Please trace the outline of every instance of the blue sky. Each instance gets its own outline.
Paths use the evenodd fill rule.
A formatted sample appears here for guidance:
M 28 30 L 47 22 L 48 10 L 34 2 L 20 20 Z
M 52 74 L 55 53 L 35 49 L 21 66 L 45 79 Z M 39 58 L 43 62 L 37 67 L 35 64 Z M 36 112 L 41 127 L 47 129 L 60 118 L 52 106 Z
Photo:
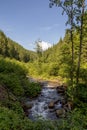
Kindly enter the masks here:
M 54 7 L 50 9 L 49 6 L 49 0 L 0 0 L 0 29 L 9 37 L 13 40 L 17 42 L 23 46 L 27 49 L 31 50 L 34 48 L 34 44 L 38 39 L 42 39 L 41 40 L 49 43 L 54 44 L 58 42 L 59 38 L 64 36 L 66 25 L 65 27 L 66 17 L 61 15 L 62 12 L 60 8 Z

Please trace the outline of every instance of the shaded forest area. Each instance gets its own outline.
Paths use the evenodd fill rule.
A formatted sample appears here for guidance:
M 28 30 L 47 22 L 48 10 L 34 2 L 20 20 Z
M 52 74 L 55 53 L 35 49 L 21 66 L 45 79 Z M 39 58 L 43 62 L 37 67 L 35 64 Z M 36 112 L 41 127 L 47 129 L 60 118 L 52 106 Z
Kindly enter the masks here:
M 72 1 L 66 1 L 65 3 L 58 1 L 54 0 L 50 0 L 50 5 L 51 7 L 56 4 L 56 6 L 62 7 L 67 15 L 68 15 L 68 21 L 67 21 L 70 26 L 70 28 L 66 29 L 65 35 L 63 39 L 61 37 L 57 44 L 54 45 L 50 48 L 45 51 L 42 50 L 37 41 L 36 46 L 36 52 L 29 51 L 25 49 L 17 43 L 12 40 L 9 37 L 8 39 L 4 33 L 5 32 L 0 31 L 0 129 L 3 130 L 11 130 L 9 129 L 16 130 L 52 130 L 87 130 L 87 12 L 84 7 L 84 0 L 82 1 L 75 1 L 80 3 L 74 3 L 74 7 Z M 73 102 L 73 108 L 71 111 L 67 112 L 67 116 L 64 118 L 59 119 L 61 120 L 51 121 L 39 120 L 35 122 L 31 121 L 26 115 L 23 108 L 23 104 L 22 100 L 26 99 L 27 97 L 31 98 L 35 97 L 40 93 L 41 89 L 41 87 L 39 83 L 32 83 L 28 80 L 27 76 L 30 76 L 43 79 L 57 80 L 62 84 L 66 84 L 67 86 L 66 94 L 69 101 Z M 77 6 L 79 10 L 75 10 L 75 6 Z M 76 17 L 78 22 L 74 21 Z M 78 15 L 75 11 L 79 11 Z

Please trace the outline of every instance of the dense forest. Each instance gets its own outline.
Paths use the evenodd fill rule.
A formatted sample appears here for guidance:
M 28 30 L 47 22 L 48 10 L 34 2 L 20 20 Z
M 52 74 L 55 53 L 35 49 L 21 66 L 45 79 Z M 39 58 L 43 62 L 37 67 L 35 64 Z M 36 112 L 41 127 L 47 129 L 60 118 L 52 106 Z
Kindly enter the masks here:
M 20 61 L 26 62 L 33 61 L 35 57 L 36 59 L 37 57 L 36 55 L 35 52 L 24 49 L 23 47 L 14 41 L 7 37 L 6 36 L 3 31 L 0 31 L 0 54 L 4 56 L 5 57 L 13 58 Z
M 84 0 L 80 1 L 75 0 L 73 5 L 73 0 L 69 1 L 68 0 L 63 2 L 58 1 L 54 0 L 50 0 L 50 7 L 55 5 L 62 8 L 67 15 L 68 19 L 67 24 L 70 26 L 66 30 L 64 38 L 60 38 L 58 42 L 51 47 L 44 51 L 42 49 L 39 45 L 37 40 L 36 45 L 36 50 L 35 52 L 28 50 L 24 49 L 21 45 L 12 40 L 5 35 L 3 31 L 0 31 L 0 129 L 3 130 L 87 130 L 87 10 L 85 10 Z M 66 117 L 60 119 L 55 121 L 46 120 L 39 120 L 34 122 L 28 118 L 25 111 L 23 102 L 27 97 L 33 99 L 31 98 L 36 98 L 41 91 L 41 84 L 37 82 L 30 82 L 28 77 L 32 77 L 40 79 L 55 81 L 59 81 L 60 84 L 66 84 L 67 88 L 66 87 L 66 92 L 67 100 L 71 101 L 73 105 L 73 109 L 67 113 Z

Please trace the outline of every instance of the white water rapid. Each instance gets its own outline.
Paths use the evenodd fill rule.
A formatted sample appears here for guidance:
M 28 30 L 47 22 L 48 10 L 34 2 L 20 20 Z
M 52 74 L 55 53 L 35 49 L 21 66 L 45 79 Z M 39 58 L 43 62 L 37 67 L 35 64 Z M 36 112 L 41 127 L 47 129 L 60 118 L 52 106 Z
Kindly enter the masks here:
M 51 88 L 47 85 L 45 85 L 42 89 L 41 93 L 35 100 L 31 101 L 32 105 L 33 104 L 31 109 L 29 109 L 29 118 L 33 120 L 42 119 L 51 119 L 52 120 L 57 119 L 57 117 L 55 111 L 56 108 L 60 109 L 61 107 L 61 106 L 60 102 L 59 102 L 55 104 L 55 110 L 54 108 L 52 109 L 51 109 L 48 107 L 49 103 L 53 101 L 54 102 L 60 99 L 60 97 L 57 92 L 56 88 L 53 89 Z M 29 102 L 30 104 L 30 101 L 28 101 Z

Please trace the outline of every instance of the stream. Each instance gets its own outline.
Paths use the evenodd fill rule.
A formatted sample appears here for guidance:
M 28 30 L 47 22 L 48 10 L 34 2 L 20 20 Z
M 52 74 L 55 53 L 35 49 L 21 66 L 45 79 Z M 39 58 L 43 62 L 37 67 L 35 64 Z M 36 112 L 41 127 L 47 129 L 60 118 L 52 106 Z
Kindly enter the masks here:
M 44 86 L 42 88 L 41 94 L 35 99 L 27 101 L 27 104 L 32 104 L 32 108 L 28 110 L 29 115 L 27 116 L 32 120 L 43 119 L 47 120 L 45 119 L 54 120 L 59 118 L 56 116 L 56 114 L 55 109 L 61 109 L 61 107 L 62 107 L 60 102 L 58 102 L 55 104 L 55 108 L 50 108 L 52 109 L 49 108 L 49 103 L 53 101 L 53 102 L 57 102 L 55 101 L 60 100 L 61 97 L 58 93 L 56 89 L 57 88 L 52 88 L 52 86 L 47 85 L 49 84 L 44 84 Z

